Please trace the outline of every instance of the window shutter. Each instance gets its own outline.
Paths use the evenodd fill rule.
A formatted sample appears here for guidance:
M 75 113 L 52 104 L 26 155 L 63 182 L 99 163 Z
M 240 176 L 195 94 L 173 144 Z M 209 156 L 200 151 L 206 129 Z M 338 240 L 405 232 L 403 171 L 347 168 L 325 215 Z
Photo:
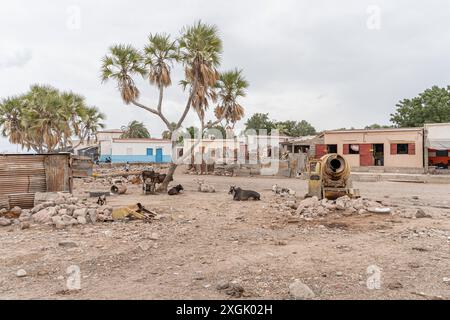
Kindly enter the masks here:
M 316 158 L 320 158 L 327 153 L 327 146 L 324 144 L 318 144 L 314 147 L 316 147 L 315 154 Z
M 408 144 L 408 154 L 411 155 L 415 155 L 416 153 L 415 147 L 415 143 L 412 143 Z
M 350 146 L 349 144 L 343 144 L 343 154 L 349 154 L 349 150 Z
M 396 155 L 397 153 L 397 144 L 390 144 L 390 154 L 392 155 Z

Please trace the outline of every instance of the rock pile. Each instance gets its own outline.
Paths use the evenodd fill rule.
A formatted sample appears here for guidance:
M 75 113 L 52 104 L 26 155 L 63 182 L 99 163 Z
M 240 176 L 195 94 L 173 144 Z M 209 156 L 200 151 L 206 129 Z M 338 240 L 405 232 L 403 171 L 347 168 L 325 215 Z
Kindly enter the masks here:
M 31 222 L 46 224 L 53 224 L 58 230 L 68 226 L 80 224 L 95 223 L 98 221 L 108 221 L 112 220 L 112 214 L 113 208 L 107 205 L 101 206 L 97 204 L 84 201 L 67 193 L 56 193 L 52 198 L 38 204 L 30 210 L 23 210 L 19 218 L 19 221 L 24 222 L 33 221 Z
M 280 198 L 276 199 L 277 203 L 272 205 L 272 207 L 280 211 L 287 211 L 294 215 L 298 215 L 300 218 L 308 220 L 319 217 L 323 217 L 331 213 L 337 212 L 345 216 L 356 214 L 363 214 L 368 212 L 381 213 L 390 213 L 390 208 L 385 207 L 378 202 L 362 198 L 353 199 L 347 196 L 341 197 L 335 200 L 324 199 L 320 200 L 315 196 L 313 197 L 304 199 L 298 202 L 295 197 L 287 197 L 280 201 Z

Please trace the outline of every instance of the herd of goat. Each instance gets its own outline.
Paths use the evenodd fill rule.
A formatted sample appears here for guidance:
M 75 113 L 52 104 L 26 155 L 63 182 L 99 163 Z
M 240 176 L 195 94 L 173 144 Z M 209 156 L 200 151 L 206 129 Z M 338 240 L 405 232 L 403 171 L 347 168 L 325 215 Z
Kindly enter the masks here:
M 150 192 L 154 192 L 157 184 L 163 183 L 167 175 L 156 172 L 153 170 L 144 170 L 142 173 L 143 189 L 144 193 Z M 258 192 L 251 190 L 245 190 L 239 187 L 235 186 L 230 186 L 229 194 L 233 195 L 233 200 L 238 201 L 255 200 L 259 200 L 262 198 Z M 205 182 L 204 179 L 193 179 L 198 185 L 198 192 L 213 193 L 216 191 L 214 186 Z M 283 195 L 281 196 L 290 195 L 295 195 L 295 191 L 289 188 L 284 188 L 279 186 L 275 184 L 272 188 L 272 191 L 276 194 Z M 184 191 L 183 185 L 179 184 L 167 190 L 169 195 L 177 195 Z M 172 177 L 170 181 L 174 181 Z

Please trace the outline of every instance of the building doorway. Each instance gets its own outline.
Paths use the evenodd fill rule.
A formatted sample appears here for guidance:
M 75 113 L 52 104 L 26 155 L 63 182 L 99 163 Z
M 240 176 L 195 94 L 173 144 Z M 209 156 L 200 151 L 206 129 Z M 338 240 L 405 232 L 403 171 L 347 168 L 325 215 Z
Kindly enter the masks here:
M 163 157 L 162 148 L 156 148 L 156 157 L 155 162 L 159 163 L 163 162 Z
M 384 144 L 374 144 L 373 147 L 374 166 L 384 166 Z

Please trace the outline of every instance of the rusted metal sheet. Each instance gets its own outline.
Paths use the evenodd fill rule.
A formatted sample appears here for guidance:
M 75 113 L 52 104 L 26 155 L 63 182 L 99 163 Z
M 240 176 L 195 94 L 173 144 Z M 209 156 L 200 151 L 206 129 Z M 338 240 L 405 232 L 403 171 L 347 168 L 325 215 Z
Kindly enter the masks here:
M 0 210 L 4 208 L 9 210 L 10 209 L 9 202 L 9 197 L 6 195 L 0 195 Z
M 73 177 L 78 178 L 82 178 L 92 176 L 93 170 L 93 162 L 91 158 L 90 157 L 80 156 L 73 156 L 72 159 L 72 166 L 71 164 Z
M 9 204 L 10 208 L 12 208 L 16 206 L 23 208 L 32 208 L 34 205 L 34 193 L 23 193 L 19 194 L 11 194 L 7 197 L 9 197 Z
M 65 154 L 59 155 L 50 155 L 46 156 L 44 161 L 46 181 L 47 188 L 46 192 L 66 191 L 71 192 L 70 183 L 71 172 L 70 165 L 70 156 Z
M 66 191 L 71 192 L 72 178 L 72 172 L 70 166 L 70 154 L 41 154 L 37 155 L 27 154 L 7 154 L 5 155 L 0 155 L 0 207 L 5 205 L 7 201 L 10 208 L 17 206 L 24 208 L 33 208 L 34 196 L 35 192 L 61 191 Z

